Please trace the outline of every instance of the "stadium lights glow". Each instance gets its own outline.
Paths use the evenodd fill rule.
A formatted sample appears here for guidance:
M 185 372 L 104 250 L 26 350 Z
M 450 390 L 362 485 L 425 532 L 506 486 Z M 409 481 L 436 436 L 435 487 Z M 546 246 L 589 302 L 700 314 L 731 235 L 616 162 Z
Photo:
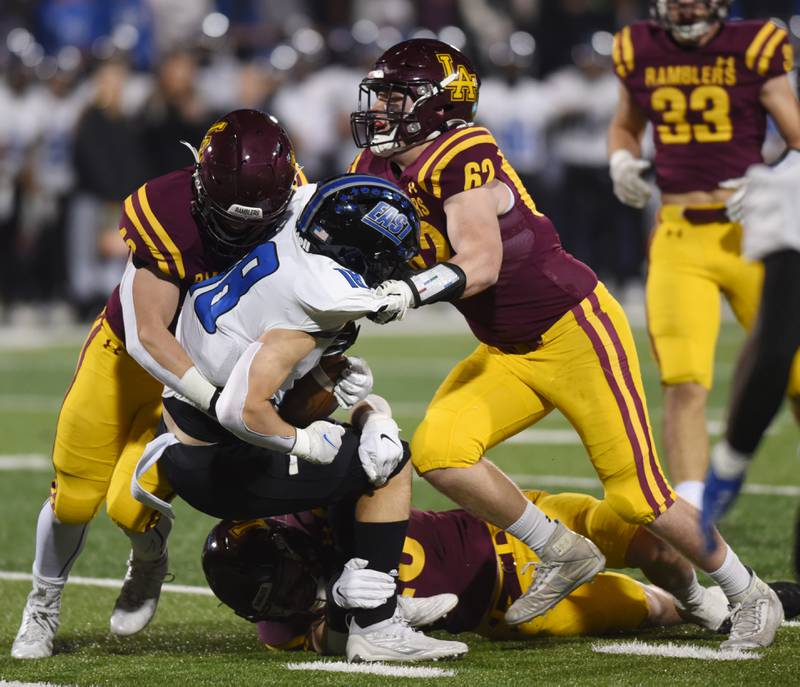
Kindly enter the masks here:
M 610 32 L 604 31 L 596 31 L 591 38 L 591 46 L 596 53 L 602 56 L 610 56 L 613 48 L 613 36 Z
M 411 38 L 427 38 L 436 39 L 437 35 L 429 29 L 421 27 L 414 29 L 411 35 Z
M 378 38 L 379 34 L 379 30 L 377 26 L 374 22 L 367 20 L 360 20 L 354 23 L 351 30 L 354 39 L 359 43 L 364 45 L 368 45 L 375 42 Z
M 791 32 L 793 36 L 800 37 L 800 15 L 793 15 L 789 20 L 789 27 Z
M 33 36 L 25 28 L 18 27 L 9 31 L 6 40 L 6 46 L 10 52 L 19 55 L 23 54 L 34 42 Z
M 126 51 L 133 49 L 139 41 L 139 31 L 133 24 L 120 24 L 113 31 L 111 39 L 112 44 L 119 50 Z
M 44 50 L 42 46 L 34 42 L 20 55 L 20 59 L 25 66 L 30 68 L 38 66 L 44 59 Z
M 509 38 L 509 45 L 512 52 L 521 57 L 529 57 L 535 52 L 536 44 L 534 37 L 530 33 L 523 31 L 514 31 Z
M 275 47 L 270 56 L 270 63 L 276 70 L 285 71 L 292 69 L 298 61 L 298 53 L 294 48 L 288 45 L 282 44 Z
M 291 39 L 292 45 L 295 49 L 301 53 L 309 55 L 313 55 L 319 52 L 324 46 L 324 40 L 321 34 L 317 31 L 311 28 L 302 28 L 295 32 Z
M 211 38 L 219 38 L 226 34 L 230 26 L 230 22 L 227 16 L 218 12 L 212 12 L 205 16 L 202 22 L 202 30 L 205 35 Z
M 462 49 L 466 43 L 466 37 L 464 33 L 460 28 L 453 26 L 445 26 L 440 31 L 438 36 L 440 40 L 459 49 Z
M 64 71 L 71 71 L 78 68 L 81 62 L 81 52 L 77 47 L 70 45 L 62 48 L 58 53 L 56 57 L 58 68 Z
M 380 29 L 377 40 L 377 44 L 380 49 L 386 50 L 403 39 L 402 33 L 397 29 L 393 27 L 384 27 Z

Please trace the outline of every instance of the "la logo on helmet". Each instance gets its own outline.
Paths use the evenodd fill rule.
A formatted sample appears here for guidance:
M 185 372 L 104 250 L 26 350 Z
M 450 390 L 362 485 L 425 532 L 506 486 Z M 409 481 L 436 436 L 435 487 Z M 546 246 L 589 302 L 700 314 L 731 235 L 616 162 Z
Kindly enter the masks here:
M 445 78 L 450 77 L 456 77 L 451 79 L 444 87 L 451 92 L 451 101 L 457 101 L 476 102 L 478 90 L 477 83 L 477 78 L 475 74 L 468 71 L 464 65 L 459 65 L 456 71 L 454 67 L 452 55 L 445 53 L 436 53 L 436 57 L 443 67 Z
M 217 132 L 222 131 L 228 126 L 228 122 L 224 120 L 215 123 L 209 128 L 201 142 L 198 153 L 198 161 L 201 160 L 204 152 L 210 142 L 212 135 Z

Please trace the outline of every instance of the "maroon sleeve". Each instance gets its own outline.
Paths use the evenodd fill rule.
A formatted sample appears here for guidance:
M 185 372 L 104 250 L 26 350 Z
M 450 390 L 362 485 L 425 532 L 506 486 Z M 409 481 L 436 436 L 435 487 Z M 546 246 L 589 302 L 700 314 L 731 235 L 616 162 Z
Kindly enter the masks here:
M 779 21 L 775 19 L 759 23 L 753 22 L 755 30 L 745 49 L 745 66 L 766 80 L 789 72 L 793 69 L 794 63 L 793 49 L 789 41 L 786 27 Z

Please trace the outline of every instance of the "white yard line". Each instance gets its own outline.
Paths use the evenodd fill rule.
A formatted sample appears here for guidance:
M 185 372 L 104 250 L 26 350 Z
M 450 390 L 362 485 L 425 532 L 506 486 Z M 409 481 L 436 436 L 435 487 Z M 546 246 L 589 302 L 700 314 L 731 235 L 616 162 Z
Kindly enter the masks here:
M 395 677 L 415 678 L 454 677 L 457 673 L 453 670 L 432 667 L 414 666 L 406 666 L 382 663 L 349 663 L 342 661 L 311 661 L 309 662 L 287 663 L 286 668 L 293 671 L 313 671 L 336 672 L 356 674 L 366 674 Z
M 671 642 L 663 643 L 648 643 L 634 640 L 630 641 L 599 643 L 592 643 L 592 651 L 596 653 L 681 658 L 720 661 L 756 660 L 761 659 L 761 654 L 734 649 L 717 649 L 691 644 L 679 644 Z
M 69 585 L 76 585 L 117 589 L 122 586 L 122 579 L 96 578 L 77 576 L 69 576 Z M 206 587 L 181 585 L 167 583 L 162 586 L 162 592 L 178 593 L 194 595 L 209 596 L 214 596 L 212 591 Z M 5 571 L 0 571 L 0 580 L 21 581 L 31 581 L 33 576 L 29 573 L 25 573 Z

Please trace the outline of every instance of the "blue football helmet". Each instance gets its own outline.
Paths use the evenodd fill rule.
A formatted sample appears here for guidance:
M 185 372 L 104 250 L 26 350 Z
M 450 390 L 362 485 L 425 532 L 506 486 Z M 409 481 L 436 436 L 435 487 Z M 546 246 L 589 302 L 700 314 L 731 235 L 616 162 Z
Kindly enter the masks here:
M 297 225 L 298 233 L 309 242 L 309 251 L 327 256 L 346 268 L 361 275 L 368 287 L 374 287 L 386 280 L 400 276 L 407 262 L 419 253 L 420 231 L 418 213 L 409 198 L 395 185 L 378 177 L 364 174 L 344 174 L 320 183 L 315 193 L 301 212 Z

